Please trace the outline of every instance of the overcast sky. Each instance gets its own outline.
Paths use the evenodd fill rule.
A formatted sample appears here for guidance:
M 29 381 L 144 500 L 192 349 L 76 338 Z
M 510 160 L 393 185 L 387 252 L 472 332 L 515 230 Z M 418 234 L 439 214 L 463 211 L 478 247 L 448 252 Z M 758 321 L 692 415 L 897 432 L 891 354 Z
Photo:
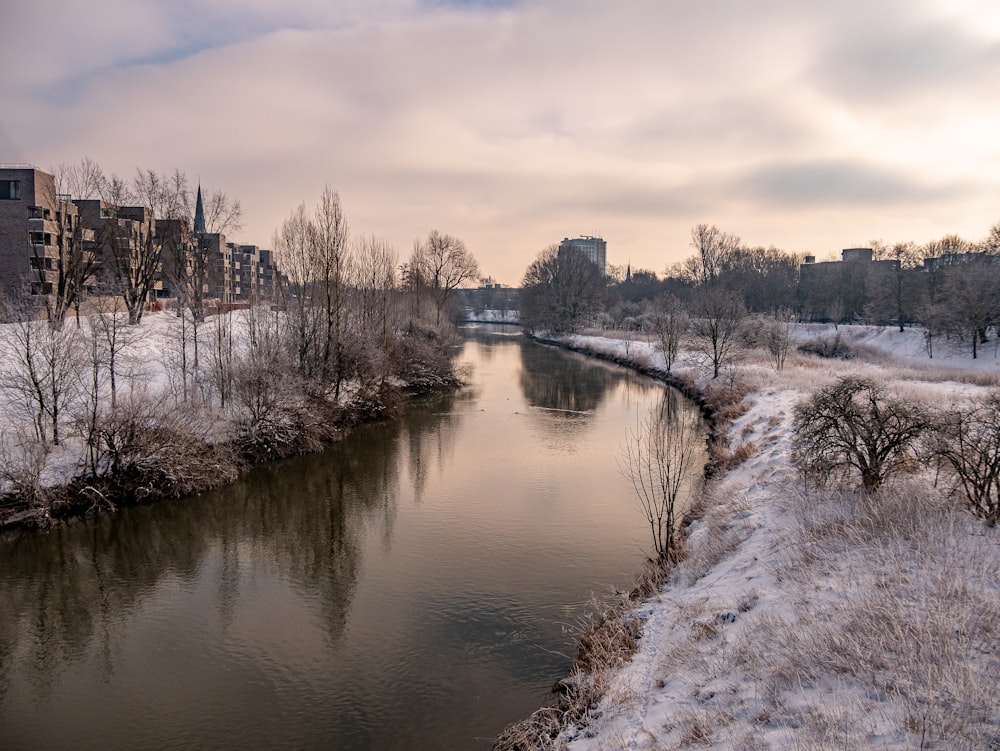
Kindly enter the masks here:
M 452 0 L 206 0 L 35 1 L 3 4 L 0 27 L 0 162 L 29 162 L 43 169 L 89 156 L 107 171 L 131 177 L 137 167 L 184 171 L 208 190 L 220 188 L 243 202 L 245 228 L 232 239 L 269 246 L 276 227 L 303 200 L 312 207 L 326 184 L 339 191 L 353 234 L 384 236 L 403 257 L 433 228 L 463 238 L 486 274 L 515 285 L 540 249 L 567 236 L 598 233 L 608 241 L 608 263 L 662 270 L 690 254 L 690 227 L 706 221 L 756 244 L 825 256 L 876 239 L 926 241 L 953 232 L 979 240 L 1000 217 L 1000 4 L 993 0 L 841 0 L 821 3 L 798 0 L 618 0 Z

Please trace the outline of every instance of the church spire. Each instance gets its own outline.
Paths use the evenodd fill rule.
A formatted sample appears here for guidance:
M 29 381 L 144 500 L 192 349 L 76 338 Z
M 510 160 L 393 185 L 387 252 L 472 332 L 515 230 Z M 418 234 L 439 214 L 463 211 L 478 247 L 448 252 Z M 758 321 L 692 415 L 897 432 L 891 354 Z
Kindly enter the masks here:
M 205 233 L 206 229 L 201 186 L 199 181 L 197 192 L 196 206 L 194 220 L 194 231 L 197 233 Z

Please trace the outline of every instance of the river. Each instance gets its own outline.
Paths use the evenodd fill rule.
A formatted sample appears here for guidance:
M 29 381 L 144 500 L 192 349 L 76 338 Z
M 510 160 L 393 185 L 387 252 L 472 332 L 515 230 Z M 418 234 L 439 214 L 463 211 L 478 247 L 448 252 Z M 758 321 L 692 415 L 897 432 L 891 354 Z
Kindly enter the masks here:
M 569 668 L 577 628 L 592 599 L 628 586 L 651 549 L 647 524 L 617 464 L 626 429 L 674 393 L 635 373 L 528 341 L 514 329 L 476 325 L 463 330 L 471 385 L 458 392 L 420 402 L 395 422 L 364 426 L 323 453 L 256 468 L 234 485 L 182 501 L 132 508 L 43 532 L 11 534 L 0 540 L 0 749 L 486 749 L 507 723 L 525 717 L 549 699 L 550 687 Z

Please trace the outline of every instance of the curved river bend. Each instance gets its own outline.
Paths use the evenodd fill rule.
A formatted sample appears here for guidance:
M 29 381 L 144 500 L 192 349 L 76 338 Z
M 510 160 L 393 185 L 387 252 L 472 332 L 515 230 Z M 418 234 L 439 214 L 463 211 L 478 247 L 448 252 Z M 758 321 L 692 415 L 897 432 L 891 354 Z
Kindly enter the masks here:
M 647 525 L 616 462 L 626 429 L 674 393 L 630 372 L 526 341 L 512 330 L 468 327 L 462 359 L 471 364 L 471 387 L 414 407 L 396 422 L 364 427 L 321 454 L 256 469 L 234 486 L 183 501 L 133 509 L 40 534 L 23 534 L 0 540 L 0 748 L 7 749 L 320 749 L 485 749 L 507 723 L 524 717 L 549 699 L 550 686 L 569 669 L 576 627 L 592 597 L 628 585 L 649 551 Z

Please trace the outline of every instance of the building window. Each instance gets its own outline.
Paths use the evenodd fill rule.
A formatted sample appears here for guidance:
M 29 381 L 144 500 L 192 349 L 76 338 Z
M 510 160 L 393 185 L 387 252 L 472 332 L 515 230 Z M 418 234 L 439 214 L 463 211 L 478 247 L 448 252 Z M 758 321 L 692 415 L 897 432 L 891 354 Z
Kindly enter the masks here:
M 0 200 L 20 200 L 21 195 L 20 180 L 0 180 Z

